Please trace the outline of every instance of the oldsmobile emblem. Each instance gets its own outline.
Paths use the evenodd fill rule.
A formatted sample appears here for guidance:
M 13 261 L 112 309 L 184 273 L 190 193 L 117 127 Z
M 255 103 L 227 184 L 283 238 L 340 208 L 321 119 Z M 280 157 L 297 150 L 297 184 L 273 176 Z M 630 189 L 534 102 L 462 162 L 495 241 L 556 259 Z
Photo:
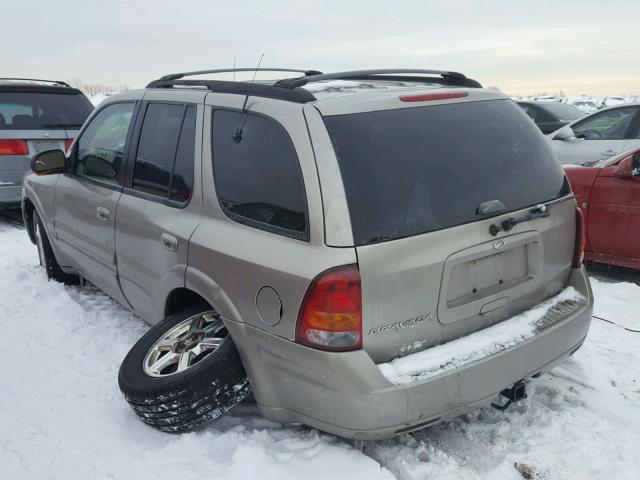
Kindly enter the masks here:
M 47 131 L 45 131 L 42 133 L 43 137 L 49 137 L 49 132 Z
M 502 240 L 498 240 L 493 243 L 493 248 L 497 250 L 504 248 L 505 244 L 506 243 Z
M 433 319 L 432 314 L 428 314 L 422 315 L 408 320 L 400 321 L 395 323 L 374 328 L 369 331 L 370 336 L 389 333 L 397 333 L 411 329 L 423 325 L 427 321 Z

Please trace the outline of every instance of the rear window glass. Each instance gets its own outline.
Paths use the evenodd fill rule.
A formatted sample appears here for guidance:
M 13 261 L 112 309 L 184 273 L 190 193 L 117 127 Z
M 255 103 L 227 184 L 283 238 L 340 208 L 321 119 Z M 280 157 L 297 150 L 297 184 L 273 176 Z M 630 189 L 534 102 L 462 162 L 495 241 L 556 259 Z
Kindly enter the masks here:
M 61 129 L 68 128 L 79 129 L 92 111 L 93 107 L 83 94 L 70 94 L 35 92 L 0 92 L 0 129 L 22 130 L 39 129 Z
M 564 195 L 570 191 L 562 169 L 536 126 L 516 104 L 508 100 L 493 100 L 391 110 L 324 117 L 335 150 L 344 183 L 355 243 L 361 245 L 410 236 L 483 219 L 476 213 L 480 203 L 499 199 L 510 212 Z

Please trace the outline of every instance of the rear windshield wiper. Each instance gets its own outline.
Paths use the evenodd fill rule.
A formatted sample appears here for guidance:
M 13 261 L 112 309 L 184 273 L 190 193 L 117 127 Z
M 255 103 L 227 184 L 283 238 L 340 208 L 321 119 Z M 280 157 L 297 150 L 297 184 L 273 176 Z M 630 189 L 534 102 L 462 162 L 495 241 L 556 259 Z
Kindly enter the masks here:
M 69 124 L 57 123 L 53 123 L 51 124 L 46 124 L 42 125 L 42 128 L 78 128 L 82 127 L 82 124 Z
M 501 231 L 507 232 L 513 229 L 518 224 L 536 219 L 550 216 L 551 203 L 546 203 L 544 204 L 539 204 L 520 217 L 511 217 L 504 220 L 498 224 L 491 224 L 489 231 L 492 236 L 496 236 Z

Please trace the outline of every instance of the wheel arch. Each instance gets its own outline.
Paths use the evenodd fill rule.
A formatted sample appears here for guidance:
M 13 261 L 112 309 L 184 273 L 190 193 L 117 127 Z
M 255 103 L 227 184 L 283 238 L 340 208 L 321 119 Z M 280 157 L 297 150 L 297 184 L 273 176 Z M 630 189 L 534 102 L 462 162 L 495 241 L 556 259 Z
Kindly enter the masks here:
M 24 221 L 28 236 L 31 242 L 35 245 L 36 241 L 33 223 L 33 216 L 35 209 L 33 202 L 27 197 L 23 201 L 22 209 L 23 221 Z
M 215 309 L 215 307 L 206 299 L 195 291 L 185 287 L 180 287 L 169 292 L 166 299 L 164 309 L 164 317 L 186 310 L 191 307 L 200 306 L 204 309 Z

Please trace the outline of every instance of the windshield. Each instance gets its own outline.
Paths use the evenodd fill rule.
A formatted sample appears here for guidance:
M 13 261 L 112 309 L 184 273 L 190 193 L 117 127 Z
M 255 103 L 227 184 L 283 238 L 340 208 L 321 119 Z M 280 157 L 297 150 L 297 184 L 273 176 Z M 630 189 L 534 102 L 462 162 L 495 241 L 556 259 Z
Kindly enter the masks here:
M 33 92 L 15 92 L 0 92 L 0 129 L 21 130 L 70 128 L 79 129 L 94 108 L 82 93 L 65 94 L 61 93 Z
M 585 113 L 581 111 L 573 106 L 567 104 L 561 103 L 549 103 L 544 105 L 544 108 L 559 119 L 560 121 L 564 121 L 569 122 L 583 117 Z
M 540 132 L 521 109 L 507 99 L 399 109 L 324 117 L 336 153 L 344 185 L 356 246 L 420 234 L 486 218 L 477 214 L 479 204 L 492 200 L 500 200 L 509 212 L 565 195 L 570 191 L 562 170 Z

